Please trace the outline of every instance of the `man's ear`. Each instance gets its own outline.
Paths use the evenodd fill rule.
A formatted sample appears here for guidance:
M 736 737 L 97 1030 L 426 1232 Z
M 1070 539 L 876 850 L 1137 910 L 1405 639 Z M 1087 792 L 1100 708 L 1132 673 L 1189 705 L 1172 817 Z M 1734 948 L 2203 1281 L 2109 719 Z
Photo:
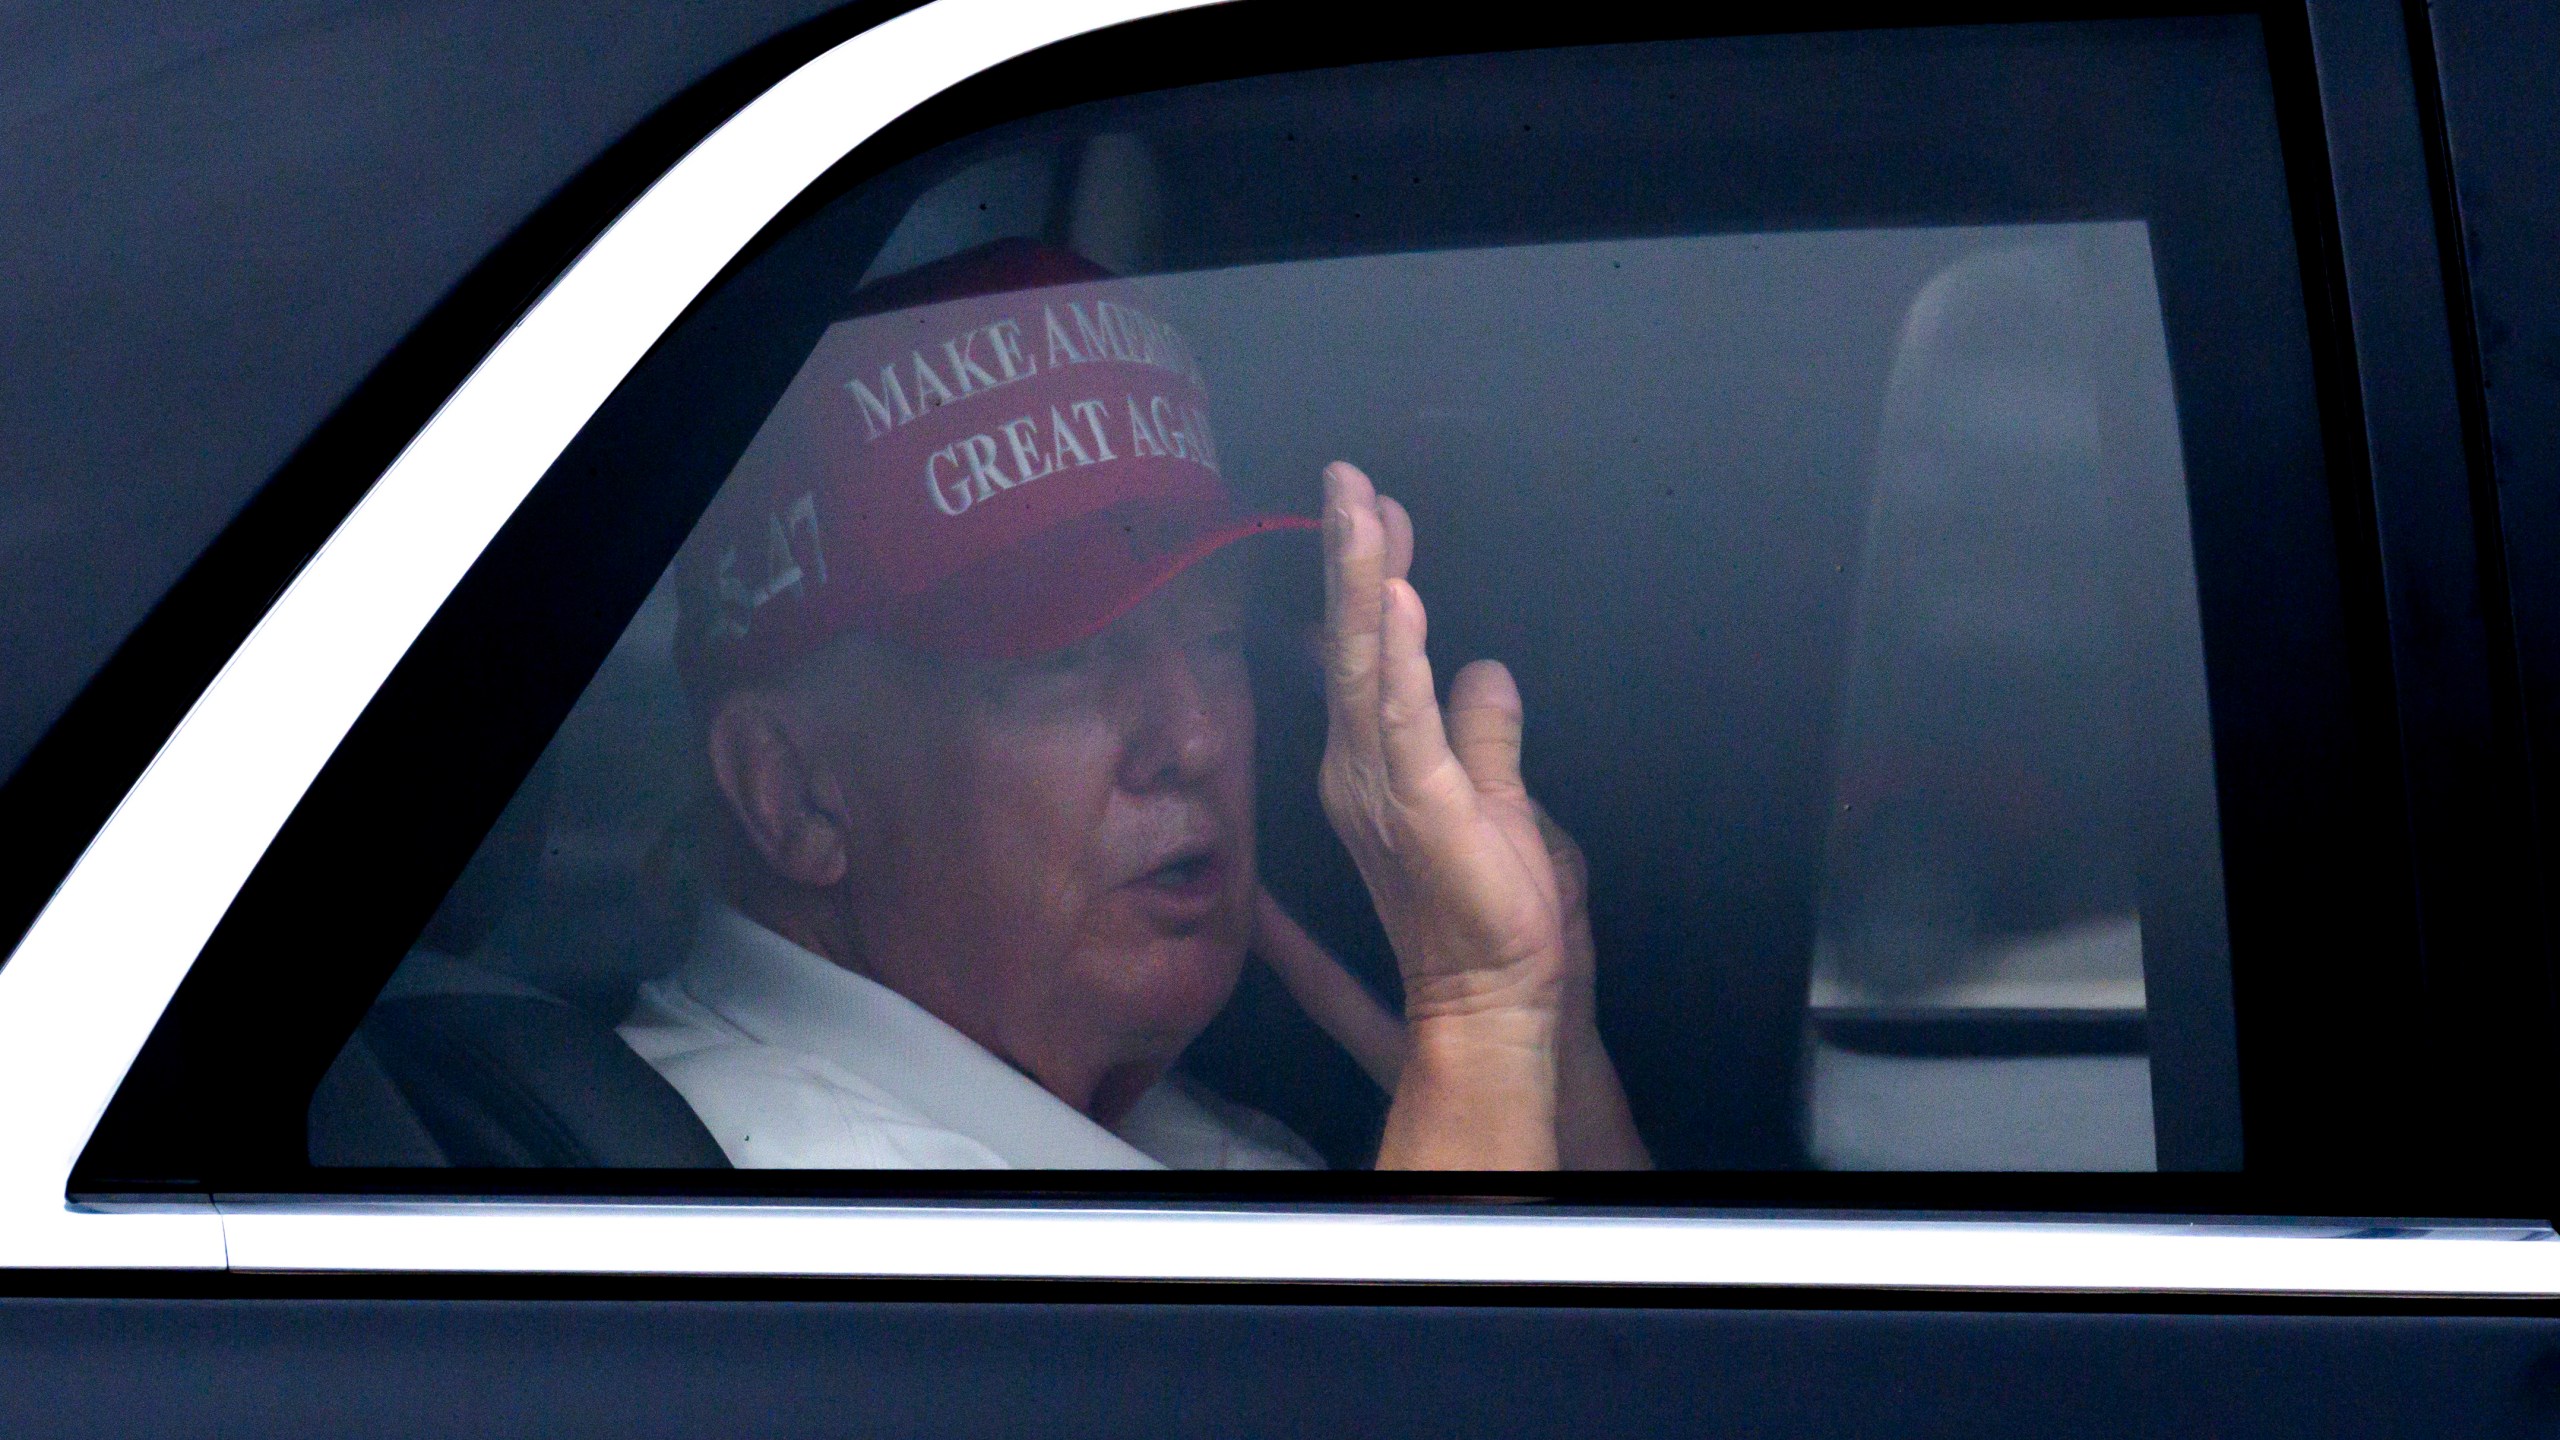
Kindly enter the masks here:
M 813 752 L 772 695 L 743 690 L 724 698 L 709 728 L 708 749 L 715 780 L 739 826 L 770 869 L 780 878 L 805 887 L 827 887 L 841 881 L 849 869 L 849 849 L 839 818 L 845 811 L 835 776 Z

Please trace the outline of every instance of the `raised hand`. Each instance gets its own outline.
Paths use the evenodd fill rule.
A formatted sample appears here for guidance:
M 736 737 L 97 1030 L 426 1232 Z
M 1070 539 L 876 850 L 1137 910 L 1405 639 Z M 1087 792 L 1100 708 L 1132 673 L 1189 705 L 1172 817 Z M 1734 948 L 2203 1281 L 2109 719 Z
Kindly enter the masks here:
M 1351 971 L 1298 923 L 1267 889 L 1258 892 L 1251 951 L 1271 969 L 1304 1012 L 1355 1060 L 1383 1092 L 1394 1093 L 1410 1044 L 1402 1020 L 1381 1003 Z M 1587 864 L 1577 843 L 1539 807 L 1535 817 L 1559 882 L 1566 962 L 1560 1013 L 1565 1029 L 1561 1044 L 1571 1050 L 1579 1027 L 1591 1027 L 1596 1040 L 1596 957 L 1587 907 Z
M 1370 891 L 1402 972 L 1409 1046 L 1381 1144 L 1380 1167 L 1551 1168 L 1557 1164 L 1557 1035 L 1571 967 L 1561 880 L 1519 769 L 1524 714 L 1516 684 L 1500 663 L 1476 661 L 1454 678 L 1444 719 L 1425 646 L 1428 618 L 1407 577 L 1414 546 L 1410 518 L 1354 467 L 1338 462 L 1325 470 L 1326 652 L 1329 730 L 1319 781 L 1323 805 Z
M 1596 1026 L 1596 959 L 1587 909 L 1587 866 L 1576 842 L 1540 811 L 1541 832 L 1557 870 L 1564 907 L 1567 966 L 1557 1048 L 1557 1135 L 1559 1164 L 1568 1169 L 1642 1169 L 1651 1164 Z M 1305 1013 L 1352 1057 L 1384 1092 L 1396 1093 L 1410 1046 L 1404 1024 L 1265 890 L 1258 895 L 1252 952 L 1271 968 Z

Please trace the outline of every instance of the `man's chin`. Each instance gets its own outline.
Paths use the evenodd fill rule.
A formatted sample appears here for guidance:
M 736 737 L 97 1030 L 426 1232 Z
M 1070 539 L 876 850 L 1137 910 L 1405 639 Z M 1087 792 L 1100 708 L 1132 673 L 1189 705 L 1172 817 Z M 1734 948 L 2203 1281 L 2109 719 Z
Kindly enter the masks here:
M 1162 938 L 1131 953 L 1124 950 L 1117 963 L 1106 966 L 1105 982 L 1113 993 L 1109 1002 L 1131 1028 L 1184 1045 L 1218 1015 L 1238 987 L 1246 960 L 1246 944 L 1240 931 L 1227 934 Z

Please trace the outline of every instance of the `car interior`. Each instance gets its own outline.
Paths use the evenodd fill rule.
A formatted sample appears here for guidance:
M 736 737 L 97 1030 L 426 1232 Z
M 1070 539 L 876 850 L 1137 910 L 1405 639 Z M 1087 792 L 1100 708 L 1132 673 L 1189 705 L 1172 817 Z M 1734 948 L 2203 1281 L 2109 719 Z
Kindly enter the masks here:
M 1072 125 L 963 164 L 919 193 L 861 268 L 859 288 L 1007 236 L 1043 239 L 1150 282 L 1208 355 L 1239 482 L 1284 506 L 1333 449 L 1374 457 L 1427 527 L 1424 571 L 1458 644 L 1509 658 L 1535 696 L 1537 783 L 1592 855 L 1612 1028 L 1638 1106 L 1671 1161 L 1715 1168 L 2154 1169 L 2138 828 L 2213 841 L 2209 744 L 2174 395 L 2144 226 L 2136 222 L 1770 232 L 1475 247 L 1180 269 L 1165 242 L 1201 202 L 1160 135 Z M 703 895 L 683 856 L 688 813 L 705 802 L 696 734 L 669 658 L 676 600 L 654 589 L 312 1098 L 310 1153 L 316 1165 L 676 1168 L 726 1163 L 690 1110 L 612 1034 L 640 982 L 676 963 Z M 1308 793 L 1321 710 L 1290 642 L 1305 606 L 1276 596 L 1261 626 L 1267 878 L 1384 995 L 1394 965 Z M 1383 1100 L 1257 975 L 1188 1063 L 1313 1136 L 1335 1166 L 1360 1165 Z M 1595 375 L 1566 342 L 1574 313 L 1603 314 L 1624 348 Z M 2185 807 L 2132 803 L 2144 780 L 2183 766 Z M 1568 439 L 1591 432 L 1631 449 L 1600 470 Z M 1513 312 L 1481 313 L 1488 288 L 1519 297 Z M 1313 395 L 1304 370 L 1325 364 L 1337 381 Z

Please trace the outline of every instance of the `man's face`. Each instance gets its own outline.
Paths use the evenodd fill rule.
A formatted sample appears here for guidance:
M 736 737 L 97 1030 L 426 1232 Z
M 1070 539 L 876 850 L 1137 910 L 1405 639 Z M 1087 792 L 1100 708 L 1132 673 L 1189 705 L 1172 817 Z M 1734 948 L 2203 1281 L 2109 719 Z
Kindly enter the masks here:
M 815 677 L 844 721 L 835 732 L 849 864 L 835 903 L 856 964 L 1068 1097 L 1171 1060 L 1226 1003 L 1243 966 L 1253 918 L 1254 715 L 1241 642 L 1241 586 L 1227 565 L 1199 565 L 1091 639 L 1036 662 L 929 660 L 861 644 Z

